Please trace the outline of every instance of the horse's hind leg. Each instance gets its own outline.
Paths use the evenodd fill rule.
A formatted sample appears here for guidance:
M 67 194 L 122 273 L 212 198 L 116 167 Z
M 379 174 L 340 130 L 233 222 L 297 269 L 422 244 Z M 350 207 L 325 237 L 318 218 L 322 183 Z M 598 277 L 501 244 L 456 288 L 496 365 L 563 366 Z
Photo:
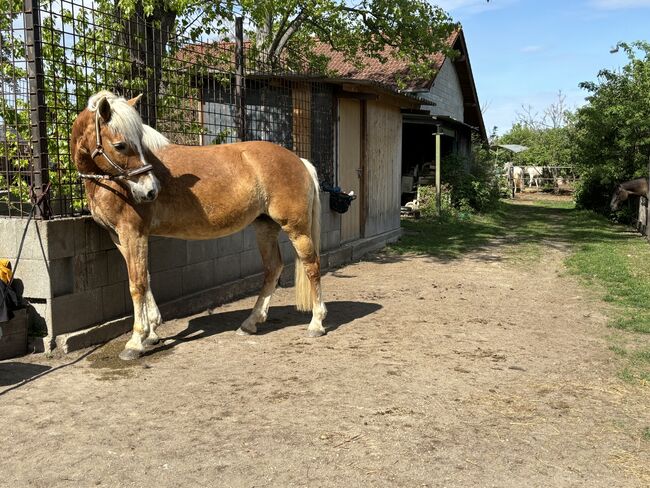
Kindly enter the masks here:
M 327 311 L 326 307 L 322 299 L 320 265 L 320 258 L 316 251 L 311 237 L 306 234 L 297 234 L 288 232 L 289 236 L 296 251 L 298 258 L 304 269 L 308 283 L 302 284 L 297 281 L 295 285 L 299 293 L 308 293 L 312 312 L 312 318 L 307 333 L 309 337 L 318 337 L 324 335 L 326 331 L 323 326 L 323 321 L 326 317 Z
M 279 225 L 267 217 L 256 219 L 253 224 L 255 230 L 258 245 L 262 258 L 264 270 L 264 281 L 260 294 L 250 315 L 242 324 L 237 332 L 240 334 L 253 334 L 257 332 L 257 324 L 262 323 L 266 321 L 271 298 L 276 288 L 283 266 L 278 241 L 278 236 L 280 229 Z

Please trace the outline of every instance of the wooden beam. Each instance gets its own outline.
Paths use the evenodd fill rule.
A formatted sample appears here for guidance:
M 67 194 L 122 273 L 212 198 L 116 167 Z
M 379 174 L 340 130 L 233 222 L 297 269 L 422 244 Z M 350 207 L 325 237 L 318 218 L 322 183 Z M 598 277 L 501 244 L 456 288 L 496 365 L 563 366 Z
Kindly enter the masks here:
M 366 100 L 376 100 L 380 97 L 377 94 L 360 92 L 349 92 L 340 90 L 335 93 L 336 97 L 343 99 Z

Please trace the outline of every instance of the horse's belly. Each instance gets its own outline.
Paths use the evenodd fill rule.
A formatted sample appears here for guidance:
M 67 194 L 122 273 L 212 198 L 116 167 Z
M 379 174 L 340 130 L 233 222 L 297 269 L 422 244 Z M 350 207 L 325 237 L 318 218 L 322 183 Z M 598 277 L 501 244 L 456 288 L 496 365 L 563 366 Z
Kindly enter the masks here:
M 151 235 L 170 237 L 192 240 L 210 239 L 227 236 L 243 229 L 255 220 L 263 211 L 256 207 L 240 208 L 211 208 L 207 206 L 193 211 L 183 211 L 182 207 L 176 207 L 170 211 L 154 212 L 151 222 Z

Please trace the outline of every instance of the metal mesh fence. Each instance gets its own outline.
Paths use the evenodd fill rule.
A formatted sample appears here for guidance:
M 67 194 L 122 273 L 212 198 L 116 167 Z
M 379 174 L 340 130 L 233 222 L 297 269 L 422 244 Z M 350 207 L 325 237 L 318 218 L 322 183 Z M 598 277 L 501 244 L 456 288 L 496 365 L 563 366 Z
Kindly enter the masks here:
M 35 198 L 48 193 L 38 211 L 41 217 L 78 215 L 87 212 L 82 185 L 69 154 L 69 139 L 73 121 L 91 95 L 104 88 L 129 98 L 143 93 L 138 109 L 144 121 L 178 144 L 218 144 L 246 140 L 268 140 L 285 146 L 316 164 L 321 181 L 333 182 L 333 92 L 330 86 L 321 82 L 297 53 L 285 53 L 281 59 L 270 59 L 240 37 L 237 42 L 179 34 L 179 20 L 158 16 L 155 21 L 144 21 L 145 13 L 137 10 L 126 16 L 117 6 L 101 11 L 94 0 L 0 0 L 9 10 L 0 21 L 0 88 L 2 95 L 0 110 L 0 216 L 25 216 Z

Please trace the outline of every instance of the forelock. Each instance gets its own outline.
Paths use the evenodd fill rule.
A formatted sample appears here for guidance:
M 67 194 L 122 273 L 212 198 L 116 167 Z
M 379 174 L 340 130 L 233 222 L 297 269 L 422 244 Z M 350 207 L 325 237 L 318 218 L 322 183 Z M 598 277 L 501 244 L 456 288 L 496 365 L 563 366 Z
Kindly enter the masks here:
M 139 146 L 141 142 L 143 134 L 143 123 L 138 113 L 133 107 L 129 105 L 126 99 L 118 96 L 107 90 L 103 90 L 90 97 L 87 109 L 94 113 L 98 108 L 99 101 L 105 96 L 111 108 L 111 117 L 107 125 L 115 132 L 124 136 L 127 141 Z

